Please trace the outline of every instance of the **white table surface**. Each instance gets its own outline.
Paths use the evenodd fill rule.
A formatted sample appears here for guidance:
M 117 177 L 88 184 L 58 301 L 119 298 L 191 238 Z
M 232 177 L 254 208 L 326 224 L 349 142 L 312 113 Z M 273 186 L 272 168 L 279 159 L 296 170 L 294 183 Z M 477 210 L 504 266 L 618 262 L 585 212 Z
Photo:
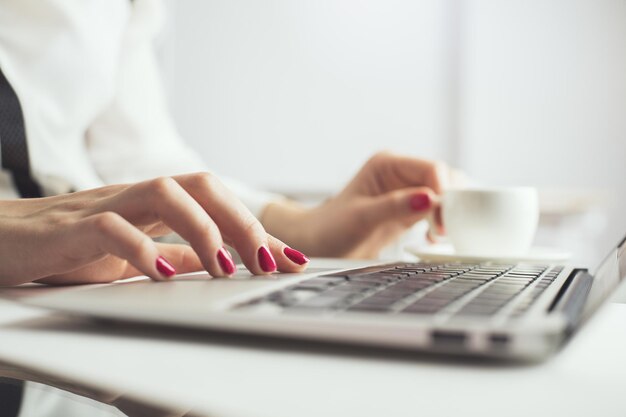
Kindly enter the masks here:
M 0 300 L 0 361 L 57 386 L 67 385 L 109 393 L 112 398 L 121 394 L 146 403 L 176 410 L 181 415 L 190 410 L 200 415 L 225 416 L 393 416 L 600 416 L 626 416 L 626 304 L 608 304 L 559 354 L 542 364 L 526 366 L 499 365 L 480 362 L 454 361 L 387 352 L 365 352 L 355 349 L 297 345 L 205 333 L 96 323 L 52 315 L 44 311 L 23 307 L 10 301 Z

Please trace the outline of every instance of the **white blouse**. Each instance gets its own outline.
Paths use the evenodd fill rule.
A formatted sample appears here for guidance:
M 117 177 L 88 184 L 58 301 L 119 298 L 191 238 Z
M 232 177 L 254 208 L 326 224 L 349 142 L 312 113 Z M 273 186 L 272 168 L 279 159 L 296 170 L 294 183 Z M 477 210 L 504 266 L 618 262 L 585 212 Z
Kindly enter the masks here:
M 154 38 L 162 25 L 164 7 L 156 0 L 3 0 L 0 6 L 0 67 L 20 101 L 24 118 L 32 175 L 47 195 L 92 188 L 107 184 L 133 182 L 158 176 L 208 170 L 200 156 L 187 146 L 177 132 L 165 100 L 153 47 Z M 277 196 L 248 188 L 238 182 L 222 179 L 257 216 L 265 205 Z M 16 198 L 17 194 L 8 171 L 1 171 L 0 176 L 0 199 Z

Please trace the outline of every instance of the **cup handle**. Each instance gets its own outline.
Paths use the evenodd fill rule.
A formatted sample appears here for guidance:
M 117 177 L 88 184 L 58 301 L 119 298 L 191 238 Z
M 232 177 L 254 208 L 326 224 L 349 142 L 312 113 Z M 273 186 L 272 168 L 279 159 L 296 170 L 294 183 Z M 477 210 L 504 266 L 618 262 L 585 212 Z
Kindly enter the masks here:
M 438 206 L 436 210 L 427 217 L 428 228 L 427 232 L 427 236 L 428 240 L 432 243 L 449 243 L 449 239 L 446 234 L 439 233 L 439 228 L 435 220 L 435 216 L 441 216 L 441 206 Z

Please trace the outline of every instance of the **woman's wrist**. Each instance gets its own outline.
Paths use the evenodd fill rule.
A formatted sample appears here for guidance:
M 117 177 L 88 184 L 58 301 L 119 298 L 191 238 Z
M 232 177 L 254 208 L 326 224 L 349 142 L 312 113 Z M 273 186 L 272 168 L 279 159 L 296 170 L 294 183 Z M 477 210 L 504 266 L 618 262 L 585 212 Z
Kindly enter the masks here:
M 0 200 L 0 216 L 8 216 L 23 217 L 48 205 L 53 201 L 54 197 L 50 197 L 46 198 L 32 198 L 8 200 Z

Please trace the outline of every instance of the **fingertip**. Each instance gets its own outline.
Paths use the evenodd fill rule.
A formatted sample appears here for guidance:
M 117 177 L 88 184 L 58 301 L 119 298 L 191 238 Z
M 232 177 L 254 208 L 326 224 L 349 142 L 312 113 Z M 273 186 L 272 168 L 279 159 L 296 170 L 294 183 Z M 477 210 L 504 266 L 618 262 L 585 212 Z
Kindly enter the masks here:
M 277 268 L 276 260 L 268 248 L 264 245 L 257 250 L 257 260 L 260 267 L 263 272 L 267 273 L 271 273 L 276 272 Z
M 426 192 L 419 192 L 410 196 L 409 201 L 409 205 L 412 210 L 417 212 L 421 212 L 429 210 L 433 204 L 430 194 Z
M 301 252 L 292 248 L 288 246 L 284 246 L 286 247 L 283 250 L 283 254 L 291 261 L 296 264 L 301 266 L 307 264 L 310 260 L 308 257 Z
M 176 269 L 177 274 L 200 271 L 205 269 L 197 253 L 189 245 L 181 244 L 157 243 L 156 246 L 159 254 L 166 258 Z
M 303 272 L 308 266 L 310 259 L 303 253 L 289 246 L 272 236 L 269 236 L 269 246 L 276 259 L 278 271 L 286 273 L 296 273 Z
M 229 251 L 223 247 L 218 250 L 217 254 L 217 258 L 221 268 L 225 275 L 231 277 L 237 270 L 235 263 L 233 262 L 233 258 Z
M 172 264 L 166 259 L 163 256 L 159 255 L 156 260 L 155 263 L 157 271 L 166 279 L 170 279 L 176 274 L 176 270 Z

